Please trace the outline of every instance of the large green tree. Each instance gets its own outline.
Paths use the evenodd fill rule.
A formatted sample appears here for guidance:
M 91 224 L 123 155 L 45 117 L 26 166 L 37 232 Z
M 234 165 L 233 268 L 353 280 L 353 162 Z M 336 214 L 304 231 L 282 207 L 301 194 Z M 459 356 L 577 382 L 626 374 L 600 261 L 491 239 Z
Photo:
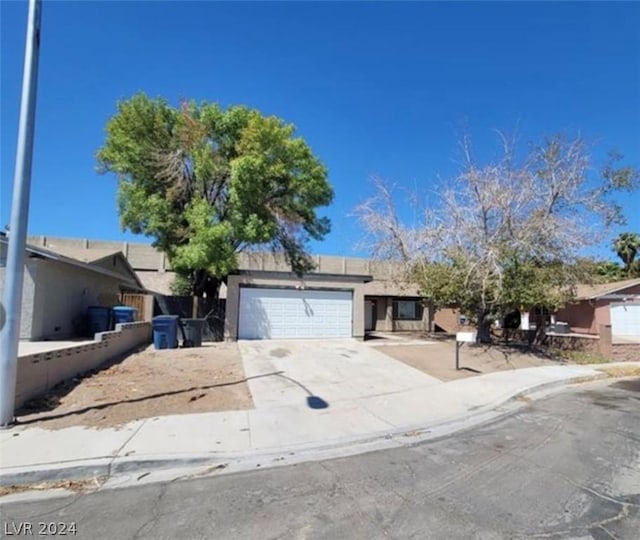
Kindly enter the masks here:
M 426 206 L 413 208 L 413 215 L 419 216 L 414 223 L 407 222 L 390 186 L 382 180 L 375 180 L 376 193 L 355 209 L 376 256 L 401 261 L 405 276 L 419 283 L 425 301 L 435 308 L 456 305 L 478 322 L 480 341 L 488 341 L 491 320 L 514 308 L 525 309 L 540 306 L 554 309 L 572 297 L 576 284 L 590 278 L 585 265 L 576 264 L 583 249 L 602 239 L 609 226 L 623 222 L 622 212 L 612 195 L 621 190 L 632 190 L 637 186 L 638 172 L 634 168 L 618 166 L 619 155 L 613 155 L 598 171 L 593 168 L 588 145 L 583 140 L 554 136 L 522 151 L 502 137 L 502 153 L 494 161 L 479 163 L 473 156 L 469 139 L 462 141 L 462 168 L 459 174 L 443 183 L 435 193 L 431 185 L 424 192 L 411 194 L 410 201 L 428 200 Z
M 124 229 L 153 238 L 154 245 L 166 253 L 182 284 L 186 284 L 194 295 L 217 296 L 220 284 L 238 265 L 237 255 L 240 250 L 268 247 L 284 254 L 295 272 L 301 273 L 313 268 L 305 247 L 309 239 L 322 239 L 330 230 L 329 219 L 317 215 L 317 208 L 331 204 L 334 192 L 327 180 L 327 171 L 302 138 L 295 137 L 295 127 L 274 116 L 264 116 L 258 111 L 241 105 L 224 109 L 214 103 L 186 102 L 175 108 L 162 98 L 152 99 L 140 93 L 117 104 L 117 113 L 107 121 L 105 142 L 96 155 L 100 171 L 115 173 L 119 181 L 118 204 L 121 224 Z

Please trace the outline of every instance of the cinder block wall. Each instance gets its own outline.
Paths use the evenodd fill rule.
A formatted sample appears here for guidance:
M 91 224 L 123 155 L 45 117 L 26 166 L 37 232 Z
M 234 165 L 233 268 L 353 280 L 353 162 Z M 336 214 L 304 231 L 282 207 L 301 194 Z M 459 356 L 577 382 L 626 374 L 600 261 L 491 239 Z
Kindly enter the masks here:
M 137 322 L 116 325 L 116 330 L 96 334 L 95 341 L 52 351 L 22 356 L 18 360 L 18 369 L 15 407 L 19 408 L 28 400 L 43 394 L 60 382 L 95 368 L 108 361 L 135 348 L 150 342 L 151 338 L 151 324 L 147 322 Z

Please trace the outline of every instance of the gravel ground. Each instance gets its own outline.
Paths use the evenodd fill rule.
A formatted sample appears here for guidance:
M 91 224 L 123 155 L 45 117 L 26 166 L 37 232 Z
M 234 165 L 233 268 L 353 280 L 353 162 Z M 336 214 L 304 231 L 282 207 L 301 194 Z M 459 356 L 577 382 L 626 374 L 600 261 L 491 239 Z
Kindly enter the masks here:
M 57 429 L 72 426 L 85 426 L 100 428 L 119 426 L 138 419 L 167 415 L 245 409 L 253 408 L 253 402 L 246 382 L 239 350 L 235 343 L 206 343 L 200 348 L 162 350 L 156 351 L 151 347 L 105 365 L 101 368 L 59 384 L 46 395 L 28 402 L 17 414 L 17 422 L 47 429 Z

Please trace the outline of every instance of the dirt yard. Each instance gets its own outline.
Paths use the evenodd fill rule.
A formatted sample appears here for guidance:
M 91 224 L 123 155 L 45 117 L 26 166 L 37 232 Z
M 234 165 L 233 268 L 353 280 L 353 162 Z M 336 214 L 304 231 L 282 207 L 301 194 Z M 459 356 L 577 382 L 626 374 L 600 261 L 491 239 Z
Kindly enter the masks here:
M 551 358 L 543 354 L 507 346 L 501 345 L 484 346 L 464 344 L 460 349 L 460 370 L 455 370 L 455 340 L 441 339 L 437 341 L 420 344 L 375 344 L 375 348 L 395 359 L 403 362 L 432 376 L 444 381 L 501 371 L 549 365 L 558 365 L 565 362 Z
M 46 429 L 56 429 L 78 425 L 99 428 L 119 426 L 135 420 L 165 415 L 245 409 L 253 408 L 253 402 L 246 382 L 239 350 L 235 343 L 206 343 L 200 348 L 163 350 L 157 351 L 151 346 L 143 351 L 131 354 L 122 361 L 105 365 L 99 369 L 60 384 L 43 397 L 32 400 L 16 413 L 18 422 Z

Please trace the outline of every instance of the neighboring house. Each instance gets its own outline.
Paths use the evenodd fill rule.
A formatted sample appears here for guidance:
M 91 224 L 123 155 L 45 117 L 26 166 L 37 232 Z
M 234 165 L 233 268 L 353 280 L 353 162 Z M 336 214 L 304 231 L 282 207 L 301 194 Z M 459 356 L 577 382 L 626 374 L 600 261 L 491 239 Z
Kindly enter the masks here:
M 622 281 L 595 285 L 582 285 L 578 287 L 575 301 L 556 313 L 556 320 L 568 323 L 571 330 L 577 333 L 598 334 L 601 325 L 611 325 L 612 336 L 633 336 L 640 337 L 640 278 Z
M 96 261 L 90 262 L 75 259 L 27 244 L 24 277 L 20 340 L 33 340 L 63 339 L 76 335 L 79 317 L 86 313 L 88 307 L 92 305 L 112 306 L 117 304 L 119 295 L 124 292 L 144 292 L 144 287 L 122 253 L 116 252 L 101 256 Z M 4 292 L 6 267 L 7 237 L 0 234 L 0 295 Z
M 416 287 L 398 282 L 396 269 L 390 264 L 358 258 L 313 255 L 316 269 L 301 279 L 291 272 L 284 259 L 268 253 L 241 253 L 239 260 L 239 273 L 229 277 L 228 287 L 221 287 L 220 298 L 226 298 L 226 335 L 228 339 L 251 337 L 329 337 L 346 336 L 363 338 L 365 331 L 383 331 L 426 330 L 430 328 L 429 310 L 423 308 Z M 107 242 L 82 239 L 31 237 L 28 242 L 81 259 L 94 261 L 110 250 L 121 251 L 148 291 L 167 295 L 171 294 L 170 288 L 174 275 L 165 256 L 150 245 L 125 242 Z
M 27 241 L 31 245 L 43 248 L 76 259 L 86 261 L 95 261 L 115 253 L 121 253 L 128 264 L 134 271 L 146 290 L 157 294 L 168 295 L 172 294 L 170 288 L 174 278 L 174 274 L 171 270 L 166 256 L 149 244 L 126 242 L 120 242 L 74 238 L 66 238 L 42 236 L 30 236 Z
M 529 328 L 535 328 L 535 322 L 540 314 L 548 324 L 551 320 L 568 324 L 572 333 L 599 335 L 601 325 L 611 325 L 612 336 L 633 336 L 640 337 L 640 278 L 622 281 L 595 285 L 578 285 L 576 292 L 576 300 L 554 313 L 539 308 L 531 310 L 528 314 Z M 458 331 L 462 327 L 459 309 L 446 308 L 435 311 L 433 317 L 435 330 L 452 333 Z

